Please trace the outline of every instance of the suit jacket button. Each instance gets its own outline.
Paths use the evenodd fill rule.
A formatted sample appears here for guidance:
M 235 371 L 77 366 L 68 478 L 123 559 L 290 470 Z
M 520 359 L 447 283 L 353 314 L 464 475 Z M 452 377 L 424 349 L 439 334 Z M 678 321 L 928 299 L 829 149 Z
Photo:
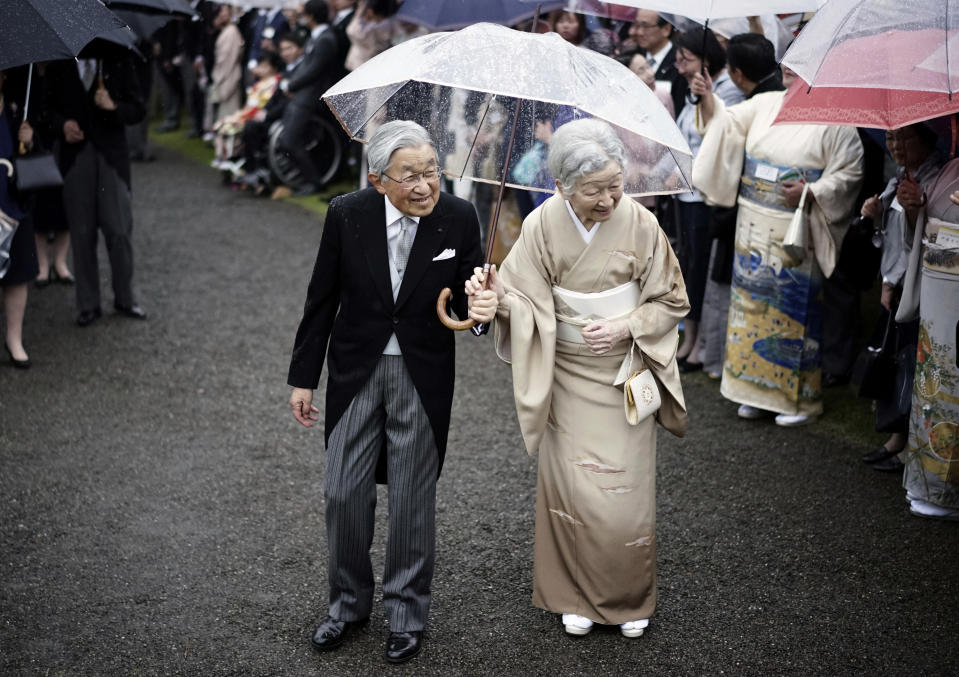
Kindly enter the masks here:
M 392 319 L 392 321 L 394 325 L 398 325 L 400 320 L 399 321 L 399 317 L 395 316 L 393 316 Z

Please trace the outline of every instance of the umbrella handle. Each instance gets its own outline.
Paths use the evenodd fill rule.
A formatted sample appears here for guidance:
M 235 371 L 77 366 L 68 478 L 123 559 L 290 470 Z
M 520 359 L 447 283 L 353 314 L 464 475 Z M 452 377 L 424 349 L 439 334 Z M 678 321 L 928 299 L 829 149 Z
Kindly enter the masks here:
M 447 302 L 452 294 L 451 289 L 447 287 L 442 290 L 437 300 L 436 309 L 437 315 L 443 325 L 449 329 L 456 331 L 460 331 L 470 329 L 477 323 L 471 319 L 460 321 L 455 320 L 447 313 Z

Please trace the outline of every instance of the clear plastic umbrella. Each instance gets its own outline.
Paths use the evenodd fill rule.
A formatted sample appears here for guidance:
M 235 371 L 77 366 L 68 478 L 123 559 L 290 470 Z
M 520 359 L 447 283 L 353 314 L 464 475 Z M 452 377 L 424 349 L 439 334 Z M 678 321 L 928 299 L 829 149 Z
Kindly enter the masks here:
M 404 42 L 374 57 L 329 89 L 323 97 L 352 138 L 365 141 L 383 122 L 400 119 L 413 120 L 428 129 L 446 175 L 500 185 L 499 195 L 493 208 L 485 259 L 490 262 L 504 186 L 554 192 L 555 185 L 545 166 L 545 147 L 550 129 L 576 118 L 595 117 L 612 124 L 628 151 L 624 168 L 624 193 L 633 196 L 690 191 L 691 151 L 674 121 L 654 93 L 625 66 L 605 56 L 573 45 L 554 33 L 544 34 L 524 33 L 490 23 L 478 23 L 453 33 L 435 33 Z M 453 330 L 472 327 L 471 320 L 456 323 L 446 313 L 447 288 L 438 298 L 437 311 L 442 323 Z
M 596 7 L 608 4 L 670 13 L 703 20 L 740 17 L 769 14 L 782 14 L 815 10 L 823 6 L 827 0 L 616 0 L 606 3 L 601 0 L 571 0 L 568 4 L 569 10 L 602 15 L 602 10 Z M 539 0 L 523 0 L 523 2 L 535 3 Z
M 553 182 L 530 157 L 541 146 L 543 122 L 548 121 L 555 127 L 572 119 L 593 116 L 613 125 L 628 150 L 625 173 L 626 193 L 635 196 L 690 191 L 691 154 L 685 139 L 655 94 L 625 66 L 605 56 L 572 45 L 554 33 L 542 35 L 522 32 L 483 22 L 452 33 L 435 33 L 404 42 L 378 55 L 334 85 L 323 97 L 352 138 L 364 141 L 384 121 L 399 119 L 415 120 L 430 132 L 447 176 L 499 184 L 506 168 L 506 186 L 553 192 Z M 513 154 L 507 158 L 506 149 L 514 117 L 517 121 Z M 516 117 L 516 102 L 522 100 Z

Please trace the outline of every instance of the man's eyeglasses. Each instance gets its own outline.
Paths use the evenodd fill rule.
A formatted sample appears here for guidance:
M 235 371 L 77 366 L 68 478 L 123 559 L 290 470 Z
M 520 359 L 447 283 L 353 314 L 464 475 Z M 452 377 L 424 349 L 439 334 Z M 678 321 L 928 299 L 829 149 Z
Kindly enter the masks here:
M 408 175 L 401 178 L 395 178 L 390 176 L 384 172 L 383 176 L 399 184 L 408 189 L 415 187 L 422 179 L 428 183 L 432 183 L 438 179 L 442 170 L 439 168 L 432 168 L 423 172 Z

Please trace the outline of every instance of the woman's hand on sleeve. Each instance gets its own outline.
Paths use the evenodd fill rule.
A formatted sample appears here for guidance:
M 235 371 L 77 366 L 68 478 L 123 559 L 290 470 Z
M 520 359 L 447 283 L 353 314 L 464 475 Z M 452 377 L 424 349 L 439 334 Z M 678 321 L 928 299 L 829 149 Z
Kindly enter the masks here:
M 619 320 L 602 320 L 593 322 L 582 329 L 582 335 L 589 349 L 596 355 L 602 355 L 606 353 L 616 344 L 630 337 L 630 333 L 627 320 L 621 319 Z

